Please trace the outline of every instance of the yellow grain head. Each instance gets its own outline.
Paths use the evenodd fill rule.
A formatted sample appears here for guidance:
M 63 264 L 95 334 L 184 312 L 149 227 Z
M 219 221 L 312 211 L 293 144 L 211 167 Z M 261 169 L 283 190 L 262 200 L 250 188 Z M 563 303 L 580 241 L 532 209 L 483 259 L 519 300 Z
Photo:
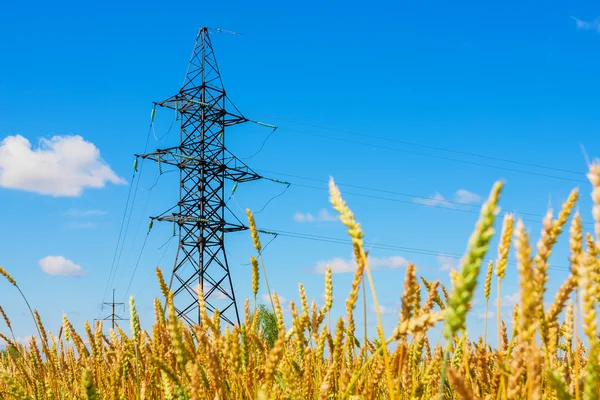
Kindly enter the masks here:
M 537 247 L 537 252 L 534 258 L 534 264 L 535 268 L 534 272 L 534 276 L 537 282 L 537 287 L 538 295 L 542 297 L 547 279 L 547 267 L 548 269 L 547 261 L 551 253 L 553 221 L 552 212 L 548 211 L 543 220 L 543 226 L 540 239 L 538 240 Z
M 548 310 L 546 314 L 546 318 L 549 323 L 556 321 L 559 315 L 562 311 L 571 294 L 575 287 L 575 281 L 572 275 L 567 278 L 567 279 L 561 286 L 555 296 L 555 300 Z
M 575 206 L 579 196 L 579 192 L 577 188 L 574 188 L 570 193 L 566 201 L 564 202 L 560 212 L 556 221 L 554 222 L 552 230 L 552 235 L 554 242 L 560 235 L 563 228 L 567 221 L 567 220 Z
M 484 288 L 484 296 L 487 302 L 489 300 L 491 292 L 491 286 L 493 267 L 493 262 L 491 259 L 488 264 L 485 281 Z
M 442 284 L 441 287 L 444 298 L 445 303 L 447 304 L 448 300 L 449 300 L 449 296 L 448 291 L 445 285 Z M 444 307 L 441 308 L 445 308 L 445 305 Z
M 340 214 L 339 218 L 344 225 L 348 228 L 348 232 L 351 237 L 353 242 L 362 248 L 363 244 L 363 237 L 364 235 L 359 223 L 355 219 L 353 213 L 342 198 L 339 190 L 335 184 L 333 178 L 330 178 L 329 183 L 330 201 L 335 210 Z
M 331 309 L 333 302 L 333 291 L 332 272 L 331 268 L 328 264 L 327 266 L 325 276 L 325 305 L 327 309 L 328 310 L 332 310 Z
M 593 188 L 591 196 L 594 203 L 593 207 L 592 212 L 595 222 L 595 235 L 599 245 L 600 243 L 600 163 L 596 160 L 590 167 L 589 174 L 588 172 L 587 176 L 591 183 Z
M 570 230 L 570 254 L 571 272 L 576 281 L 578 270 L 576 266 L 578 263 L 578 259 L 581 257 L 583 245 L 582 221 L 579 212 L 576 212 L 571 225 Z
M 569 300 L 566 310 L 565 315 L 565 319 L 562 330 L 564 339 L 565 339 L 565 345 L 570 352 L 572 349 L 572 344 L 574 328 L 574 306 L 572 300 Z
M 171 339 L 171 344 L 176 356 L 177 361 L 181 365 L 185 365 L 185 361 L 186 357 L 181 331 L 180 324 L 178 320 L 175 308 L 173 302 L 173 297 L 170 295 L 167 301 L 168 317 L 168 326 Z
M 436 299 L 440 299 L 438 294 L 437 289 L 440 283 L 440 281 L 438 280 L 428 285 L 427 289 L 428 291 L 428 296 L 422 310 L 423 313 L 429 313 L 433 308 L 434 302 L 436 302 Z
M 164 280 L 161 269 L 157 266 L 155 270 L 159 282 L 159 286 L 162 293 L 165 299 L 169 297 L 169 290 Z
M 65 334 L 65 340 L 68 341 L 69 341 L 71 337 L 70 326 L 70 322 L 69 322 L 67 317 L 66 314 L 63 314 L 63 327 Z
M 507 213 L 504 216 L 500 240 L 498 247 L 498 258 L 495 272 L 500 280 L 504 279 L 508 258 L 510 247 L 513 232 L 514 220 L 514 215 Z
M 593 271 L 596 259 L 587 254 L 584 262 L 580 264 L 580 269 L 579 280 L 581 290 L 580 293 L 583 323 L 583 330 L 587 337 L 589 345 L 588 360 L 584 372 L 584 399 L 598 399 L 598 376 L 599 372 L 598 363 L 598 358 L 600 354 L 598 342 L 597 321 L 597 317 L 595 305 L 595 294 L 593 290 Z
M 286 334 L 284 330 L 280 330 L 277 338 L 273 347 L 270 351 L 267 358 L 264 368 L 264 382 L 270 386 L 276 369 L 282 357 L 284 351 L 284 347 L 285 337 Z
M 471 389 L 466 379 L 464 379 L 464 375 L 458 370 L 454 368 L 449 368 L 447 371 L 447 376 L 450 384 L 456 393 L 463 399 L 467 400 L 471 400 L 476 398 Z
M 515 246 L 517 258 L 517 266 L 519 273 L 520 292 L 522 309 L 519 310 L 519 327 L 520 333 L 524 341 L 529 341 L 532 337 L 537 325 L 535 323 L 536 320 L 535 313 L 538 302 L 536 295 L 536 288 L 534 278 L 534 273 L 532 268 L 531 249 L 529 241 L 529 237 L 521 220 L 518 220 L 515 232 Z
M 421 306 L 421 288 L 419 284 L 415 280 L 415 292 L 413 300 L 412 309 L 413 316 L 417 316 L 420 314 Z
M 443 310 L 442 311 L 432 312 L 426 314 L 422 314 L 409 320 L 403 321 L 395 328 L 393 337 L 397 340 L 406 336 L 407 335 L 415 335 L 422 332 L 425 332 L 444 319 L 447 311 Z
M 309 312 L 308 303 L 307 301 L 305 289 L 301 282 L 298 285 L 299 289 L 299 293 L 301 301 L 302 315 L 301 313 L 300 321 L 303 327 L 308 327 L 309 323 Z
M 2 316 L 8 328 L 12 330 L 10 321 L 3 308 L 0 305 L 0 313 Z
M 594 257 L 598 257 L 598 256 L 600 252 L 594 242 L 593 236 L 590 232 L 586 232 L 586 240 L 587 252 L 590 256 Z
M 342 344 L 344 336 L 345 329 L 344 328 L 344 321 L 342 317 L 340 317 L 337 324 L 336 328 L 335 337 L 333 345 L 334 351 L 333 355 L 333 359 L 336 364 L 339 364 L 342 354 Z
M 400 321 L 404 321 L 410 319 L 412 315 L 413 311 L 413 305 L 415 300 L 418 284 L 416 281 L 416 268 L 414 264 L 410 263 L 407 266 L 405 274 L 404 289 L 402 297 L 402 305 L 401 310 Z
M 154 305 L 155 323 L 161 326 L 164 325 L 165 321 L 165 316 L 163 306 L 158 298 L 154 298 Z
M 314 299 L 311 303 L 310 314 L 310 327 L 312 335 L 315 340 L 318 336 L 318 327 L 322 320 L 319 319 L 319 315 L 317 311 L 317 305 Z
M 133 338 L 133 340 L 137 343 L 139 339 L 140 333 L 140 323 L 135 304 L 133 296 L 130 296 L 129 302 L 130 310 L 130 327 Z
M 501 322 L 501 331 L 502 337 L 501 348 L 501 352 L 503 353 L 507 350 L 509 341 L 508 340 L 507 329 L 506 324 L 503 319 Z
M 206 302 L 204 297 L 203 288 L 200 282 L 197 286 L 197 293 L 198 303 L 200 315 L 200 320 L 202 325 L 206 330 L 211 325 L 210 320 L 207 313 Z M 172 303 L 172 294 L 170 297 Z
M 258 261 L 256 257 L 252 256 L 251 258 L 252 274 L 252 291 L 254 295 L 255 299 L 256 298 L 259 288 L 259 266 Z
M 246 213 L 248 218 L 251 235 L 255 249 L 260 253 L 262 249 L 262 248 L 258 233 L 256 226 L 255 220 L 253 214 L 250 210 L 251 209 L 246 209 Z
M 245 320 L 244 325 L 249 328 L 251 319 L 251 314 L 249 302 L 249 299 L 246 299 L 244 303 L 244 312 Z
M 43 344 L 46 345 L 48 342 L 47 333 L 42 322 L 39 312 L 36 310 L 34 310 L 35 320 L 38 327 L 42 336 L 41 339 Z M 3 312 L 2 313 L 4 318 L 6 322 L 7 321 L 7 317 L 5 316 Z M 1 308 L 0 306 L 0 310 L 1 312 Z
M 0 275 L 4 276 L 13 286 L 17 286 L 17 284 L 13 277 L 1 266 L 0 267 Z
M 275 312 L 277 319 L 278 329 L 281 330 L 285 330 L 284 318 L 282 309 L 280 301 L 277 293 L 273 291 L 273 300 L 275 307 Z

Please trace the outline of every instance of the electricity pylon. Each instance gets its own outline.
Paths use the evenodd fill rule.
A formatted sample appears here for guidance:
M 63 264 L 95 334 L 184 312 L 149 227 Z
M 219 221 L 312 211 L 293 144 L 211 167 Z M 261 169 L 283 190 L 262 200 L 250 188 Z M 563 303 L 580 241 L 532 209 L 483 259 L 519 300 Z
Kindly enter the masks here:
M 239 315 L 224 244 L 225 234 L 248 229 L 229 209 L 225 200 L 225 184 L 230 181 L 236 188 L 238 183 L 256 180 L 261 178 L 225 148 L 225 128 L 245 122 L 249 122 L 231 102 L 226 95 L 207 28 L 200 28 L 183 85 L 180 92 L 154 105 L 174 110 L 180 123 L 180 145 L 137 156 L 160 163 L 177 167 L 180 172 L 180 200 L 174 207 L 152 220 L 173 222 L 178 231 L 179 245 L 169 286 L 173 293 L 174 303 L 178 316 L 191 324 L 201 323 L 198 310 L 197 285 L 201 285 L 208 311 L 214 312 L 215 308 L 211 298 L 218 295 L 224 307 L 219 308 L 220 318 L 231 324 L 239 324 Z M 225 221 L 226 210 L 234 216 L 235 224 Z M 177 207 L 177 212 L 168 213 Z
M 115 329 L 116 321 L 121 321 L 128 320 L 123 318 L 122 318 L 115 313 L 115 306 L 119 306 L 125 304 L 123 303 L 115 303 L 115 291 L 113 288 L 113 297 L 112 302 L 103 302 L 103 305 L 111 306 L 112 310 L 112 314 L 102 319 L 103 320 L 111 320 L 112 327 L 113 331 Z

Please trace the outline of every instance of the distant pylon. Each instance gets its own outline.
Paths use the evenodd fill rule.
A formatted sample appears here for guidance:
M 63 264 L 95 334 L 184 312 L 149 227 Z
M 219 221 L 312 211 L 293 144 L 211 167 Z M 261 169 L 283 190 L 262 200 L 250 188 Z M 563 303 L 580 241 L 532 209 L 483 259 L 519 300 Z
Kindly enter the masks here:
M 249 122 L 229 100 L 224 89 L 207 28 L 200 28 L 183 85 L 178 94 L 154 105 L 174 110 L 180 123 L 180 145 L 137 156 L 155 161 L 160 164 L 177 167 L 180 172 L 180 199 L 176 206 L 177 212 L 165 213 L 151 219 L 172 222 L 178 230 L 179 245 L 169 286 L 173 293 L 175 308 L 178 316 L 191 324 L 200 323 L 197 290 L 199 284 L 202 288 L 207 308 L 211 313 L 216 309 L 211 296 L 219 296 L 224 307 L 219 307 L 220 318 L 231 324 L 239 324 L 240 320 L 224 244 L 225 233 L 248 229 L 229 209 L 226 203 L 225 188 L 226 182 L 231 182 L 234 192 L 238 183 L 252 181 L 262 178 L 227 150 L 225 146 L 225 128 L 245 122 Z M 235 219 L 234 223 L 227 222 L 225 218 L 226 211 Z
M 115 307 L 121 305 L 125 304 L 123 303 L 115 303 L 115 289 L 113 289 L 113 295 L 112 302 L 103 302 L 103 305 L 106 305 L 111 306 L 112 312 L 109 316 L 101 319 L 104 320 L 111 320 L 112 328 L 114 330 L 116 323 L 115 321 L 118 321 L 129 320 L 127 319 L 122 318 L 115 313 Z

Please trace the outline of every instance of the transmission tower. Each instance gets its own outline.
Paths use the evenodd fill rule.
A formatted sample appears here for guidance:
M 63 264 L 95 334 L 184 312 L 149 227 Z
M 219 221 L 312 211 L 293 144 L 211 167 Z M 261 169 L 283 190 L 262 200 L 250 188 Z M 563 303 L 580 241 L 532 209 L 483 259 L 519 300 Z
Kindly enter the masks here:
M 114 329 L 116 324 L 116 321 L 120 321 L 127 320 L 127 319 L 122 318 L 115 313 L 115 307 L 118 306 L 125 304 L 123 303 L 115 303 L 115 291 L 113 288 L 113 297 L 112 302 L 103 302 L 103 305 L 111 306 L 112 312 L 109 316 L 101 319 L 105 321 L 107 320 L 111 320 L 112 325 L 112 329 Z
M 191 324 L 200 323 L 198 304 L 197 285 L 201 285 L 208 311 L 214 312 L 215 307 L 212 300 L 216 295 L 222 302 L 219 311 L 221 319 L 231 324 L 239 324 L 239 315 L 224 244 L 224 235 L 228 233 L 248 229 L 229 209 L 225 200 L 225 185 L 230 181 L 236 188 L 238 183 L 256 180 L 261 178 L 225 148 L 225 128 L 246 122 L 253 122 L 244 117 L 228 98 L 224 89 L 207 28 L 200 28 L 183 85 L 178 93 L 154 105 L 174 110 L 180 123 L 180 145 L 137 156 L 162 164 L 178 167 L 180 174 L 180 200 L 175 206 L 151 220 L 172 222 L 178 231 L 179 243 L 169 286 L 174 295 L 174 303 L 178 316 Z M 226 211 L 233 216 L 234 223 L 226 222 Z

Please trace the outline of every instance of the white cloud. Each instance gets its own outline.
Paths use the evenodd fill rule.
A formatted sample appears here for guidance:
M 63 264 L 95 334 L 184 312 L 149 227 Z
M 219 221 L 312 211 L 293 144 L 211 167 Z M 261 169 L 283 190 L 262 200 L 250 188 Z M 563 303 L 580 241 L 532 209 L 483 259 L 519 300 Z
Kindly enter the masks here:
M 285 311 L 286 306 L 288 303 L 288 299 L 278 293 L 277 292 L 277 296 L 279 300 L 279 302 L 283 310 L 284 309 Z M 259 294 L 259 299 L 264 302 L 270 304 L 270 298 L 268 293 L 264 293 L 260 295 Z
M 446 199 L 441 193 L 437 192 L 430 198 L 414 198 L 413 202 L 427 206 L 434 207 L 439 206 L 449 208 L 455 208 L 457 204 L 455 203 L 461 203 L 466 205 L 471 204 L 477 203 L 481 200 L 481 196 L 478 195 L 465 189 L 460 189 L 455 192 L 453 197 L 453 201 Z
M 219 290 L 214 290 L 209 297 L 209 299 L 214 300 L 224 300 L 229 299 L 229 297 Z
M 216 289 L 209 295 L 209 300 L 223 300 L 228 299 L 230 298 L 218 289 Z M 200 284 L 198 282 L 194 287 L 195 292 L 198 293 L 198 292 L 200 288 Z
M 452 206 L 454 205 L 447 200 L 446 200 L 444 196 L 438 192 L 437 192 L 430 198 L 417 198 L 413 199 L 414 202 L 420 204 L 432 207 L 435 206 L 442 206 L 450 208 L 454 207 Z
M 303 223 L 304 222 L 314 222 L 314 217 L 312 214 L 308 213 L 295 212 L 293 219 L 297 222 Z
M 70 209 L 64 213 L 65 216 L 76 217 L 83 217 L 100 216 L 105 215 L 109 212 L 102 210 L 92 209 L 86 210 L 74 209 Z
M 519 303 L 520 299 L 519 293 L 515 293 L 511 295 L 507 295 L 503 296 L 500 303 L 501 307 L 513 307 Z M 494 304 L 497 308 L 498 304 L 498 299 L 496 297 Z
M 464 189 L 460 189 L 458 190 L 457 190 L 454 196 L 454 200 L 459 203 L 469 204 L 478 203 L 482 198 L 478 195 L 474 193 Z
M 39 260 L 40 267 L 43 271 L 49 275 L 64 276 L 86 276 L 87 272 L 83 270 L 81 266 L 69 260 L 62 256 L 48 256 Z
M 370 257 L 368 257 L 369 266 L 373 268 L 384 267 L 394 269 L 406 267 L 408 261 L 404 258 L 400 256 L 394 256 L 382 258 Z
M 600 18 L 596 18 L 595 20 L 591 21 L 586 21 L 579 19 L 575 17 L 571 17 L 575 22 L 578 29 L 587 30 L 596 30 L 594 31 L 600 32 Z
M 0 187 L 23 190 L 56 197 L 63 196 L 79 196 L 85 188 L 102 188 L 109 182 L 116 184 L 122 184 L 126 183 L 122 178 L 118 177 L 112 169 L 101 159 L 99 149 L 92 143 L 86 141 L 80 136 L 55 136 L 50 139 L 41 139 L 38 148 L 33 149 L 29 140 L 20 135 L 6 137 L 0 144 Z
M 27 335 L 29 336 L 19 336 L 15 337 L 16 342 L 19 344 L 27 346 L 33 336 L 31 335 Z M 0 339 L 0 348 L 5 347 L 8 343 L 1 338 Z M 12 340 L 12 336 L 10 339 Z M 35 339 L 38 340 L 40 339 Z
M 477 315 L 478 317 L 479 318 L 484 320 L 487 319 L 492 319 L 494 316 L 495 315 L 494 312 L 490 311 L 488 311 L 487 314 L 484 312 L 482 312 Z
M 379 305 L 379 311 L 381 315 L 390 315 L 395 314 L 397 310 L 393 309 L 393 308 L 381 305 Z M 371 308 L 374 313 L 376 312 L 376 308 L 373 304 Z
M 315 222 L 332 222 L 338 219 L 333 215 L 326 209 L 321 209 L 316 216 L 315 216 L 310 213 L 306 213 L 296 212 L 294 216 L 294 220 L 301 223 L 308 222 L 308 223 Z
M 353 273 L 356 269 L 356 262 L 352 259 L 346 259 L 339 257 L 338 257 L 324 261 L 318 261 L 316 266 L 312 269 L 314 273 L 323 274 L 325 273 L 327 266 L 329 266 L 334 274 L 339 273 Z
M 324 274 L 328 265 L 331 269 L 333 274 L 348 273 L 353 273 L 356 271 L 357 265 L 354 258 L 345 259 L 340 257 L 336 257 L 325 261 L 318 261 L 315 267 L 311 268 L 313 273 Z M 379 258 L 370 256 L 368 256 L 368 261 L 370 269 L 376 269 L 382 267 L 391 269 L 404 268 L 409 262 L 404 258 L 400 256 L 395 256 Z

